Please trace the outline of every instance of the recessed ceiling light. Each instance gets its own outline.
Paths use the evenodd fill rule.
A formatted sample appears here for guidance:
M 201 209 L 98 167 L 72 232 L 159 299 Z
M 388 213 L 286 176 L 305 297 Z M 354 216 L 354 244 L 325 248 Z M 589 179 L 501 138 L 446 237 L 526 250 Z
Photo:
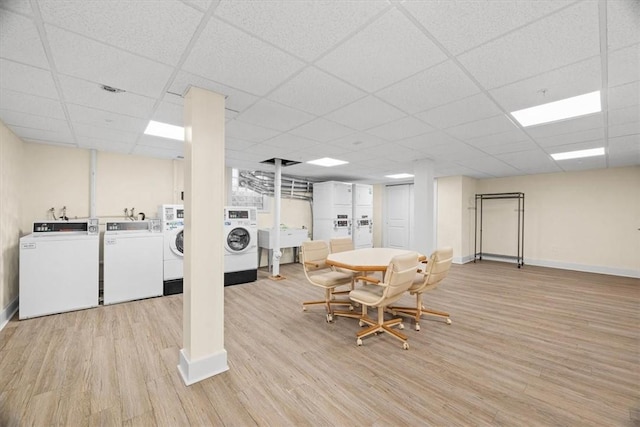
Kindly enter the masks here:
M 551 155 L 554 160 L 564 160 L 581 158 L 605 155 L 605 150 L 603 146 L 598 148 L 581 150 L 568 152 L 559 153 L 551 154 Z
M 350 162 L 325 157 L 325 158 L 318 159 L 306 162 L 306 163 L 325 167 L 330 167 L 347 164 Z
M 170 124 L 154 121 L 150 121 L 147 127 L 144 132 L 145 134 L 150 135 L 177 140 L 180 141 L 184 141 L 184 128 L 180 126 L 170 125 Z
M 540 124 L 558 121 L 599 112 L 601 111 L 601 106 L 600 91 L 596 91 L 590 93 L 573 97 L 512 112 L 511 115 L 524 127 L 532 126 Z
M 384 177 L 395 179 L 401 179 L 413 177 L 415 176 L 412 174 L 405 173 L 401 173 L 399 174 L 387 175 Z

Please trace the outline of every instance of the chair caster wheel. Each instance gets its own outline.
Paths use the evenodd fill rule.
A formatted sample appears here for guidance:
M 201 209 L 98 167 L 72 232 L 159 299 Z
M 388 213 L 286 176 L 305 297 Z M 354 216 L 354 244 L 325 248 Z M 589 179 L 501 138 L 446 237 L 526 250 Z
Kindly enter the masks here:
M 394 316 L 398 315 L 397 314 L 397 311 L 395 310 L 391 310 L 391 314 Z
M 404 325 L 403 323 L 399 323 L 398 326 L 399 329 L 402 330 L 404 329 Z
M 306 311 L 307 310 L 306 306 L 303 306 L 302 309 L 302 311 Z
M 446 322 L 448 325 L 451 325 L 452 321 L 448 318 L 447 317 Z
M 420 325 L 418 324 L 415 325 L 415 330 L 418 331 L 420 331 Z
M 333 320 L 333 316 L 331 314 L 327 314 L 326 317 L 326 319 L 327 323 L 331 323 Z
M 404 350 L 408 350 L 409 348 L 409 344 L 406 342 L 404 342 L 402 347 Z
M 362 327 L 366 324 L 362 321 L 359 321 L 359 326 Z
M 358 338 L 356 342 L 357 346 L 362 346 L 363 342 L 362 343 L 362 339 Z
M 350 305 L 349 307 L 349 311 L 354 311 L 354 309 L 353 305 Z

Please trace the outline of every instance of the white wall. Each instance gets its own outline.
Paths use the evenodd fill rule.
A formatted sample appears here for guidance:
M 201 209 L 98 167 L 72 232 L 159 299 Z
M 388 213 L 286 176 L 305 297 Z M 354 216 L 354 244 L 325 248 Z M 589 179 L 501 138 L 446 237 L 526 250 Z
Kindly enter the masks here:
M 20 201 L 21 191 L 21 166 L 23 162 L 23 142 L 16 136 L 0 121 L 0 254 L 0 330 L 17 308 L 19 284 L 18 278 L 19 268 L 19 244 L 21 217 Z

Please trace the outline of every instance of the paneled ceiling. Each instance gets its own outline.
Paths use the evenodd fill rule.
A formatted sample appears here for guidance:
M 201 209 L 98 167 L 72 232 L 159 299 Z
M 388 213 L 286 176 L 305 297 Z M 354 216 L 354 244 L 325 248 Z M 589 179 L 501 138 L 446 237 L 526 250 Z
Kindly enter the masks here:
M 483 178 L 640 165 L 640 0 L 339 1 L 113 0 L 3 0 L 0 4 L 0 119 L 24 141 L 172 159 L 183 156 L 182 142 L 142 134 L 150 119 L 182 126 L 183 96 L 191 85 L 226 94 L 226 165 L 246 169 L 269 169 L 259 162 L 275 157 L 303 162 L 285 169 L 285 173 L 320 180 L 336 179 L 374 183 L 390 181 L 384 175 L 413 171 L 415 160 L 432 159 L 438 176 L 461 175 Z M 552 124 L 524 128 L 511 119 L 508 112 L 594 91 L 602 90 L 603 112 Z M 607 156 L 555 162 L 549 154 L 605 146 Z M 348 165 L 326 168 L 303 163 L 323 156 L 349 161 Z M 120 94 L 103 91 L 102 85 L 124 90 Z

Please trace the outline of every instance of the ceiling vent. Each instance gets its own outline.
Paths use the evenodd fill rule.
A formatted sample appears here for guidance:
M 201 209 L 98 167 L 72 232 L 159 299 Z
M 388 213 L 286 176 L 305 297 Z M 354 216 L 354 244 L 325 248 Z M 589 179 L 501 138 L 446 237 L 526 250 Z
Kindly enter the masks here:
M 113 87 L 106 85 L 102 85 L 101 88 L 106 91 L 112 93 L 120 93 L 127 92 L 123 89 L 121 89 Z

